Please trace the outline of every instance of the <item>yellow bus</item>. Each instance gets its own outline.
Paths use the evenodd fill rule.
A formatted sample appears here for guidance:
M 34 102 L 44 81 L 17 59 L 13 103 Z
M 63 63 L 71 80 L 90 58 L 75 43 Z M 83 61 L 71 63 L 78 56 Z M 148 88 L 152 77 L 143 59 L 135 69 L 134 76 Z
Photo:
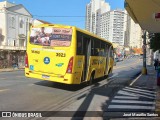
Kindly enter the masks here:
M 69 84 L 80 84 L 86 82 L 91 84 L 94 79 L 106 76 L 112 72 L 114 60 L 114 56 L 113 47 L 112 43 L 108 41 L 86 31 L 73 26 L 58 25 L 52 24 L 45 24 L 37 26 L 32 26 L 30 31 L 29 36 L 27 43 L 27 49 L 25 59 L 25 76 L 28 77 L 34 78 L 51 81 L 60 83 Z

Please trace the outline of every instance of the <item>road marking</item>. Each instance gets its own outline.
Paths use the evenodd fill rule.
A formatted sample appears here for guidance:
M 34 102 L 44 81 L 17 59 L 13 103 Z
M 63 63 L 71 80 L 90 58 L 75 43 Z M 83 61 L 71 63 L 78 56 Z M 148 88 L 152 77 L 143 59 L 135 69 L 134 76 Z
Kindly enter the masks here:
M 121 109 L 142 109 L 140 110 L 144 109 L 149 110 L 154 110 L 155 108 L 155 106 L 144 106 L 130 105 L 109 105 L 109 107 L 107 108 L 114 109 L 112 108 Z
M 140 89 L 128 87 L 124 87 L 127 89 L 129 89 L 137 91 L 141 91 L 151 93 L 156 94 L 156 92 L 147 90 Z
M 113 98 L 124 99 L 139 99 L 139 97 L 126 96 L 116 96 Z
M 131 103 L 144 104 L 154 104 L 155 106 L 155 102 L 145 101 L 131 100 L 113 100 L 110 102 L 115 103 Z
M 155 97 L 152 97 L 144 95 L 132 93 L 121 90 L 117 92 L 119 93 L 118 94 L 126 95 L 131 96 L 137 96 L 141 97 L 139 96 L 144 97 L 152 99 L 155 99 Z
M 142 74 L 141 74 L 128 86 L 131 86 L 140 78 Z
M 145 87 L 135 86 L 134 87 L 142 89 L 155 90 L 156 90 L 156 86 L 153 88 L 149 87 Z
M 135 93 L 139 93 L 145 95 L 151 96 L 155 97 L 156 95 L 155 94 L 147 93 L 143 91 L 142 93 L 142 91 L 132 90 L 124 88 L 122 89 L 125 91 L 127 91 Z
M 11 89 L 1 89 L 0 92 L 2 92 L 10 90 Z

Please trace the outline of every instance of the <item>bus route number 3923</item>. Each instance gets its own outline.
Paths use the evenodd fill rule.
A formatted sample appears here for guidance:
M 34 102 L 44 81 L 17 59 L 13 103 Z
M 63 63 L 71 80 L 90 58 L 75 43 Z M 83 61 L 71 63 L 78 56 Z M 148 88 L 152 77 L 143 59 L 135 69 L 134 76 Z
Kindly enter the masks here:
M 64 53 L 56 53 L 56 56 L 59 57 L 65 57 L 67 55 Z

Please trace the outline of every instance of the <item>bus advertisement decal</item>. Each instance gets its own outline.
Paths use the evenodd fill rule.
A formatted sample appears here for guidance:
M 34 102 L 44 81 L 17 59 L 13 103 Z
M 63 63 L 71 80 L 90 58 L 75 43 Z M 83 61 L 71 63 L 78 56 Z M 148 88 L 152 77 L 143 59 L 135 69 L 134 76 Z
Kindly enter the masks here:
M 49 57 L 45 57 L 44 59 L 44 63 L 47 64 L 51 63 L 50 62 L 50 58 Z
M 63 64 L 64 66 L 64 63 L 57 63 L 56 66 L 58 67 L 62 67 Z
M 40 51 L 32 50 L 31 51 L 31 52 L 36 54 L 40 54 Z
M 47 51 L 48 52 L 55 52 L 64 53 L 66 51 L 64 50 L 57 50 L 44 48 L 32 48 L 32 50 Z
M 30 65 L 29 69 L 33 71 L 34 69 L 34 65 Z

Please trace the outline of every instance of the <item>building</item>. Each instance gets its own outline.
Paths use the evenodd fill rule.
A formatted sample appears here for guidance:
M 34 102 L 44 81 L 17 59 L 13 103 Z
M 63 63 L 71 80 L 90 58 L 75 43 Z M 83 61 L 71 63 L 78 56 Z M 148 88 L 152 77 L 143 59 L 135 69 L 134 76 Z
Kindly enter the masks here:
M 106 12 L 110 11 L 110 6 L 109 4 L 104 1 L 106 0 L 91 0 L 91 1 L 88 5 L 87 3 L 86 10 L 86 18 L 85 29 L 95 34 L 100 35 L 100 30 L 101 14 L 102 14 Z
M 124 10 L 113 10 L 102 14 L 101 17 L 101 22 L 100 26 L 101 30 L 100 35 L 101 37 L 111 41 L 111 42 L 116 43 L 117 43 L 122 46 L 124 45 L 125 29 L 126 28 L 125 24 L 126 26 L 125 21 L 125 17 L 126 15 Z
M 139 24 L 136 24 L 129 15 L 127 15 L 127 19 L 126 34 L 125 43 L 125 47 L 136 48 L 142 48 L 142 43 L 143 39 L 142 38 L 142 33 L 143 35 L 141 27 L 140 28 Z
M 0 68 L 5 67 L 11 67 L 13 63 L 13 61 L 21 67 L 24 66 L 24 59 L 26 47 L 27 34 L 29 27 L 30 20 L 32 19 L 32 15 L 29 12 L 24 6 L 20 4 L 18 5 L 11 3 L 7 1 L 2 1 L 4 2 L 0 2 L 0 19 L 1 17 L 0 26 L 0 56 L 1 56 L 0 60 L 1 64 Z
M 125 17 L 126 19 L 125 11 L 123 10 L 112 10 L 111 12 L 109 4 L 104 1 L 106 0 L 91 0 L 91 1 L 88 5 L 87 3 L 86 12 L 86 30 L 87 30 L 95 34 L 112 42 L 117 43 L 122 46 L 124 45 L 125 29 Z
M 33 22 L 34 27 L 35 26 L 43 24 L 52 24 L 52 23 L 45 21 L 37 19 L 34 19 Z

